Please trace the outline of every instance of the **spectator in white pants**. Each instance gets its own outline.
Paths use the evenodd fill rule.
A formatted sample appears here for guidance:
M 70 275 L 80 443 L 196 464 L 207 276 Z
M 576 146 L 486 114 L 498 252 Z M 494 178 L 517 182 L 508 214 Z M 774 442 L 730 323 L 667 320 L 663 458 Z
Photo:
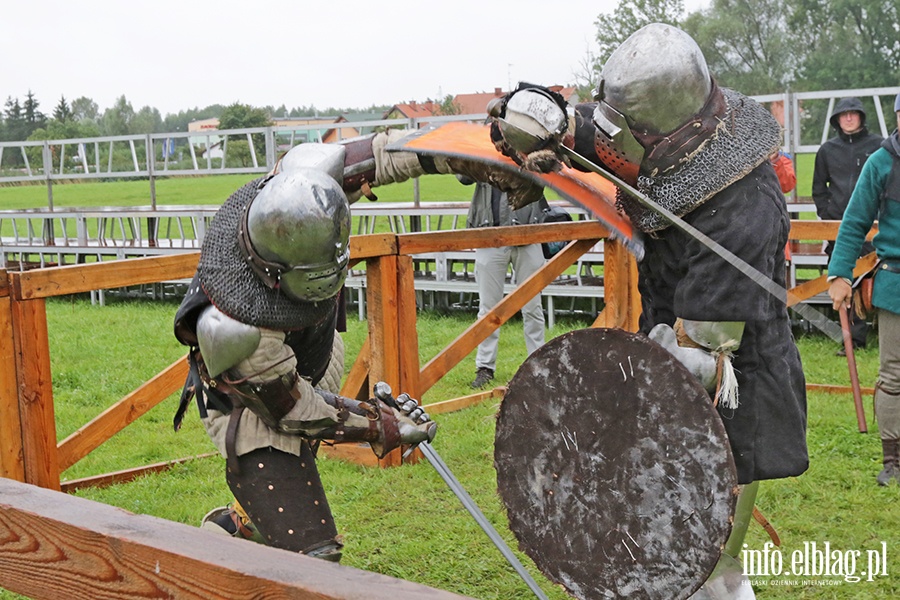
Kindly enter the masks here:
M 508 267 L 511 263 L 516 283 L 523 282 L 542 266 L 545 260 L 540 243 L 522 246 L 489 248 L 478 248 L 475 252 L 475 274 L 479 295 L 479 318 L 486 314 L 502 300 Z M 506 194 L 487 184 L 477 182 L 467 218 L 467 228 L 540 223 L 547 205 L 546 201 L 535 202 L 515 211 L 509 207 Z M 544 319 L 540 293 L 523 306 L 522 312 L 524 335 L 527 352 L 531 354 L 545 342 Z M 499 328 L 478 346 L 476 358 L 476 376 L 471 385 L 475 389 L 484 387 L 494 379 L 499 341 Z M 471 184 L 469 180 L 459 177 L 464 184 Z

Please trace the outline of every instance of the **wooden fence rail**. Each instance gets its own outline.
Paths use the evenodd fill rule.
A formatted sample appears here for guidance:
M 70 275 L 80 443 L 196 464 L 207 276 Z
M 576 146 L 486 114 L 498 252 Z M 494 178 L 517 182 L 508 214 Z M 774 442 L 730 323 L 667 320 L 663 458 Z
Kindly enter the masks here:
M 318 600 L 370 599 L 375 600 L 459 600 L 465 597 L 407 581 L 339 565 L 293 553 L 216 534 L 198 528 L 145 515 L 137 515 L 96 502 L 0 478 L 0 587 L 37 599 L 68 600 L 75 598 L 169 599 L 204 600 L 211 598 L 242 600 L 249 598 L 290 598 Z

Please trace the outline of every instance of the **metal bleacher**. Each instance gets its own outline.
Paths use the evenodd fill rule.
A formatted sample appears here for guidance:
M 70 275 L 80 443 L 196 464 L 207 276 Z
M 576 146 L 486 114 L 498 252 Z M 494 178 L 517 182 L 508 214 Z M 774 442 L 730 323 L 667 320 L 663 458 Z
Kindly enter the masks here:
M 0 211 L 0 269 L 17 270 L 198 251 L 217 206 L 162 206 L 158 207 L 70 209 L 37 209 Z M 352 206 L 353 234 L 424 232 L 464 228 L 468 202 L 358 203 Z M 417 299 L 421 307 L 451 310 L 477 308 L 477 288 L 474 278 L 474 251 L 428 253 L 415 256 Z M 578 312 L 596 313 L 603 296 L 602 277 L 603 246 L 601 242 L 566 273 L 546 288 L 542 294 L 551 327 L 557 314 Z M 96 290 L 91 298 L 103 304 L 107 292 L 158 297 L 181 294 L 188 281 L 172 281 L 126 290 Z M 364 265 L 351 270 L 347 281 L 348 299 L 361 318 L 365 318 L 365 286 Z M 582 209 L 566 206 L 575 219 L 588 218 Z M 511 273 L 508 291 L 515 287 Z

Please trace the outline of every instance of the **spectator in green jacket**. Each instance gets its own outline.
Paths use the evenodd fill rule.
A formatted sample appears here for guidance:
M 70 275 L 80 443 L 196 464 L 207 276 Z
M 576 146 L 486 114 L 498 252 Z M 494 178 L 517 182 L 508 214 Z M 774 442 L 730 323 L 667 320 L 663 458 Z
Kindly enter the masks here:
M 884 486 L 894 480 L 900 483 L 900 138 L 896 129 L 870 157 L 863 168 L 844 215 L 829 265 L 830 295 L 835 309 L 849 304 L 852 294 L 851 284 L 852 272 L 866 235 L 876 219 L 879 223 L 879 231 L 873 239 L 874 248 L 880 261 L 875 275 L 872 303 L 878 309 L 877 318 L 879 337 L 880 366 L 875 395 L 875 410 L 882 444 L 884 469 L 877 475 L 877 484 Z M 899 127 L 900 123 L 900 94 L 894 105 Z

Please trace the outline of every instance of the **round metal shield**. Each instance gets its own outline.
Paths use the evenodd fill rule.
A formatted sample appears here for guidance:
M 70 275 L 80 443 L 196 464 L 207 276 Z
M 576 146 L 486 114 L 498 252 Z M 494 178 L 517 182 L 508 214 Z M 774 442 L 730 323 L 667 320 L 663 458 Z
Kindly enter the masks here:
M 619 330 L 594 328 L 574 331 L 548 342 L 525 361 L 511 381 L 500 409 L 496 432 L 495 457 L 499 491 L 521 549 L 530 556 L 542 572 L 578 599 L 615 598 L 682 599 L 692 595 L 712 573 L 731 528 L 737 485 L 736 471 L 724 428 L 703 387 L 670 353 L 645 337 Z

